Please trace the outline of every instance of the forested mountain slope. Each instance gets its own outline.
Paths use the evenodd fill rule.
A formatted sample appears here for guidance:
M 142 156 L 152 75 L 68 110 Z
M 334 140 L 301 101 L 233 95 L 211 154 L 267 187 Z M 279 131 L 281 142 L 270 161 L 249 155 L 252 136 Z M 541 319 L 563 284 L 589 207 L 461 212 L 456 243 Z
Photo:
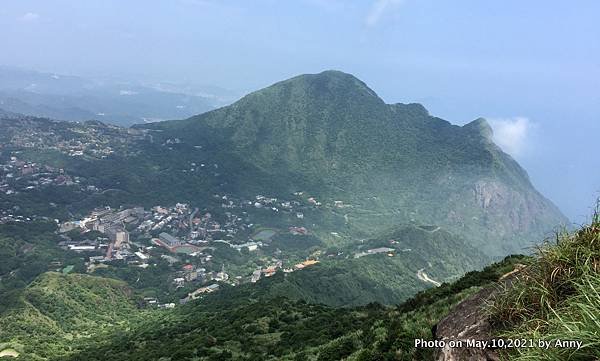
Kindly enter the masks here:
M 431 338 L 431 328 L 455 304 L 512 269 L 516 263 L 526 261 L 521 257 L 511 257 L 480 272 L 471 272 L 456 282 L 426 291 L 395 307 L 387 307 L 376 304 L 351 308 L 334 308 L 290 298 L 278 292 L 277 285 L 286 281 L 281 277 L 266 279 L 254 285 L 227 287 L 221 291 L 173 310 L 139 310 L 133 302 L 140 297 L 122 282 L 104 278 L 80 275 L 43 274 L 24 290 L 11 306 L 0 315 L 0 352 L 18 352 L 19 359 L 32 360 L 186 360 L 191 359 L 220 360 L 338 360 L 343 356 L 353 360 L 380 360 L 385 359 L 422 360 L 434 351 L 413 348 L 413 337 Z
M 386 104 L 365 84 L 351 75 L 336 71 L 327 71 L 319 74 L 303 75 L 276 84 L 248 95 L 232 105 L 185 120 L 164 122 L 146 126 L 160 139 L 177 138 L 183 143 L 201 147 L 227 149 L 270 179 L 274 190 L 305 190 L 325 201 L 341 201 L 348 205 L 345 214 L 350 234 L 361 235 L 410 221 L 442 225 L 468 238 L 472 244 L 496 255 L 518 250 L 540 239 L 555 226 L 566 221 L 558 209 L 533 188 L 526 173 L 516 162 L 493 143 L 491 129 L 483 118 L 460 127 L 432 116 L 419 104 Z M 251 185 L 255 181 L 247 176 L 244 180 Z

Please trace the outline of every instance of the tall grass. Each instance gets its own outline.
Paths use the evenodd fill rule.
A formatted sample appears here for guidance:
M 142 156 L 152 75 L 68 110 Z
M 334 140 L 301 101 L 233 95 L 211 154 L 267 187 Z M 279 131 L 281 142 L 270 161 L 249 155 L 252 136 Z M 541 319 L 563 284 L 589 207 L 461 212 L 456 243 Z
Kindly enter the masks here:
M 500 331 L 501 336 L 507 338 L 539 339 L 554 342 L 558 339 L 565 340 L 578 340 L 583 342 L 581 349 L 552 347 L 546 350 L 538 348 L 525 348 L 513 350 L 504 355 L 510 359 L 521 360 L 600 360 L 600 213 L 596 211 L 590 224 L 572 233 L 564 232 L 557 234 L 553 242 L 547 242 L 537 250 L 537 257 L 535 261 L 505 285 L 490 307 L 491 320 Z

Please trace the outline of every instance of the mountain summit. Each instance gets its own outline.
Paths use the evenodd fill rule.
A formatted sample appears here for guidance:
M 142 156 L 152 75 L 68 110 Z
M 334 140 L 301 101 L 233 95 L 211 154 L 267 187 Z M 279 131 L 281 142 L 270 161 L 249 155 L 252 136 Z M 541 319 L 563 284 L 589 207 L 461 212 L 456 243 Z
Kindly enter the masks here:
M 249 94 L 233 104 L 186 120 L 157 123 L 146 127 L 158 130 L 161 137 L 175 137 L 191 144 L 208 142 L 231 151 L 240 159 L 267 174 L 272 184 L 264 184 L 264 178 L 257 186 L 265 191 L 304 191 L 326 202 L 337 201 L 347 205 L 337 222 L 349 238 L 364 237 L 386 228 L 408 223 L 435 224 L 467 237 L 472 245 L 495 255 L 518 251 L 543 237 L 557 224 L 567 221 L 555 206 L 534 189 L 525 171 L 511 157 L 500 150 L 491 140 L 492 130 L 485 120 L 480 118 L 462 127 L 433 116 L 420 104 L 387 104 L 363 82 L 352 75 L 337 71 L 326 71 L 318 74 L 300 75 Z

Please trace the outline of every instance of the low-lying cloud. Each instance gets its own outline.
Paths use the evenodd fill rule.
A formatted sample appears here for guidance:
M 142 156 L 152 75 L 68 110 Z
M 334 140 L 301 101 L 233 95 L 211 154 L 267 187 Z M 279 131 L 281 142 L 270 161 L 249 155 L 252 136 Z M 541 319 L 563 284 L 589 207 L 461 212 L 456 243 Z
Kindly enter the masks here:
M 532 122 L 527 117 L 515 117 L 511 118 L 501 118 L 489 119 L 489 123 L 494 132 L 494 142 L 504 150 L 504 151 L 513 156 L 520 156 L 527 148 L 529 144 L 529 137 L 534 126 Z

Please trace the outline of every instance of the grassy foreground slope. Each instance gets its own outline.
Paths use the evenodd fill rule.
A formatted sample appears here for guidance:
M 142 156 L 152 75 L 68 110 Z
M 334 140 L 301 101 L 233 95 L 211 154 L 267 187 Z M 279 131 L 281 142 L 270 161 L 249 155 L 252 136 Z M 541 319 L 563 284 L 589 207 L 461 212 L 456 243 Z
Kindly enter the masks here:
M 492 319 L 497 325 L 499 335 L 509 338 L 520 339 L 541 339 L 553 343 L 557 340 L 570 340 L 581 341 L 582 345 L 579 349 L 573 348 L 551 347 L 547 350 L 536 348 L 526 348 L 516 349 L 504 356 L 516 360 L 598 360 L 600 355 L 600 216 L 597 212 L 591 223 L 572 233 L 564 233 L 557 236 L 554 242 L 548 243 L 539 249 L 536 260 L 518 275 L 516 280 L 496 298 L 492 308 Z

